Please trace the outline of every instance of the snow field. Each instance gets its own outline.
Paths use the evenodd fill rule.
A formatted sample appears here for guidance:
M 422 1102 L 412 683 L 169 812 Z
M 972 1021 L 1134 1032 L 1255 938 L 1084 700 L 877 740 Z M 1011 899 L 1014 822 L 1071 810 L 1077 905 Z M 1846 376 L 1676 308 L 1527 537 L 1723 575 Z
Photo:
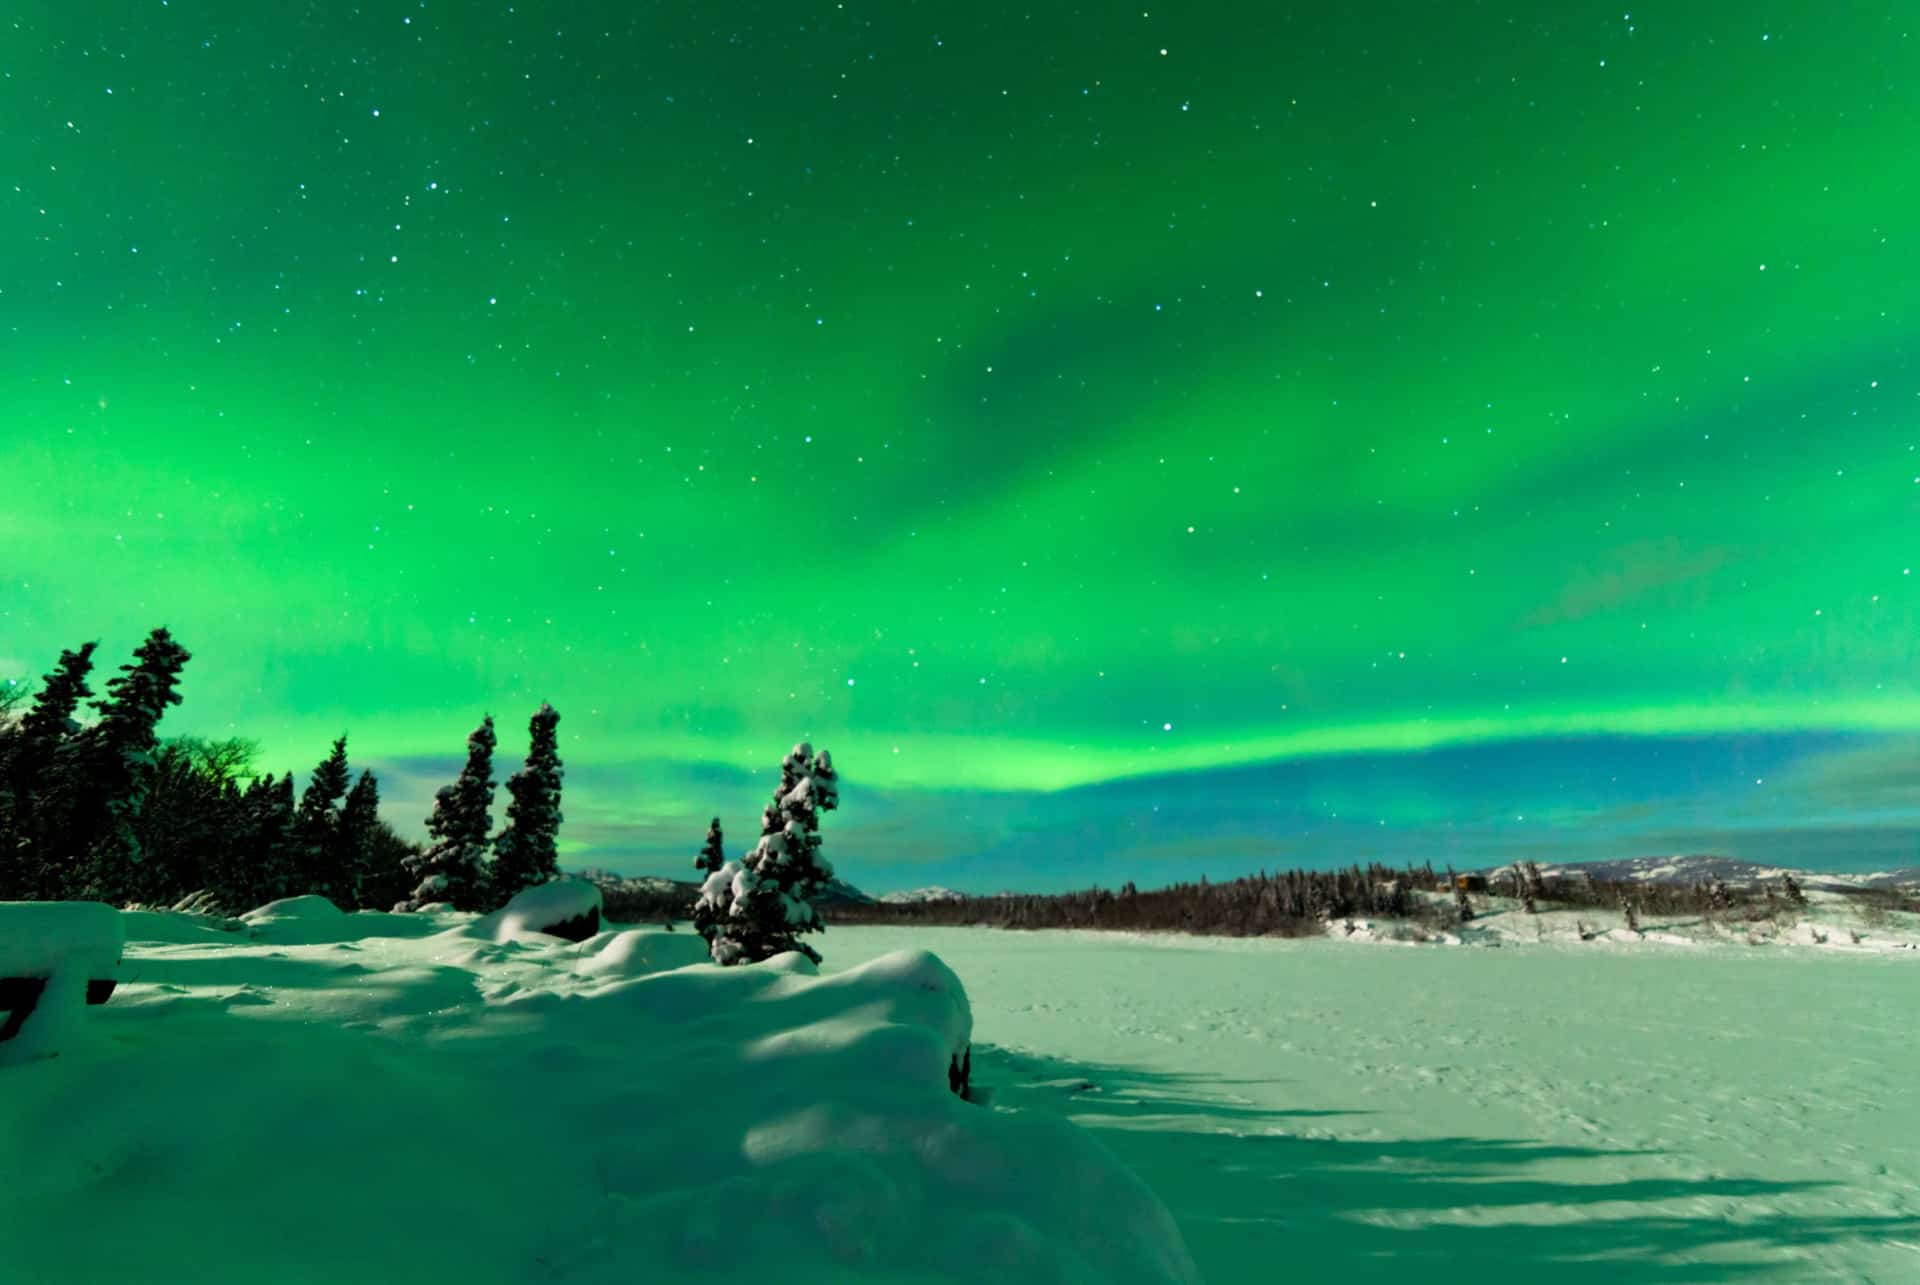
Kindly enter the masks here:
M 847 967 L 910 943 L 934 951 L 966 978 L 975 1018 L 974 1082 L 998 1108 L 1062 1117 L 1086 1127 L 1167 1202 L 1207 1281 L 1549 1281 L 1920 1280 L 1920 1083 L 1909 1069 L 1920 956 L 1686 940 L 1686 946 L 1510 939 L 1502 949 L 1116 934 L 842 926 L 832 929 L 828 967 Z
M 966 991 L 939 958 L 911 947 L 823 976 L 797 954 L 732 970 L 706 965 L 697 935 L 630 928 L 572 944 L 459 914 L 343 914 L 314 898 L 263 906 L 232 933 L 188 914 L 125 913 L 128 942 L 114 1002 L 87 1012 L 89 1035 L 51 1057 L 0 1069 L 0 1172 L 12 1176 L 0 1218 L 9 1271 L 19 1280 L 334 1282 L 355 1277 L 446 1285 L 530 1281 L 1162 1282 L 1198 1280 L 1164 1205 L 1085 1133 L 1052 1116 L 995 1112 L 949 1094 L 945 1072 L 973 1035 Z

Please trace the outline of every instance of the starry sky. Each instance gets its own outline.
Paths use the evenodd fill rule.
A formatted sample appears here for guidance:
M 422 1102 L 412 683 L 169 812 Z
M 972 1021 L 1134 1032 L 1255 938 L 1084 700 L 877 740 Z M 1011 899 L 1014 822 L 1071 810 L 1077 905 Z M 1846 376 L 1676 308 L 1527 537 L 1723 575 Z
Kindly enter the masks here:
M 1627 856 L 1686 849 L 1844 869 L 1920 863 L 1920 357 L 1920 16 L 1902 4 L 1284 4 L 538 3 L 319 3 L 268 11 L 233 0 L 28 5 L 0 47 L 0 675 L 29 679 L 87 637 L 118 660 L 164 622 L 196 655 L 167 731 L 257 736 L 266 768 L 306 770 L 338 732 L 385 780 L 388 816 L 413 834 L 483 711 L 500 719 L 505 770 L 540 700 L 562 710 L 570 863 L 683 875 L 715 811 L 743 849 L 786 746 L 803 736 L 834 750 L 845 785 L 827 851 L 862 886 L 1056 887 L 1368 860 Z

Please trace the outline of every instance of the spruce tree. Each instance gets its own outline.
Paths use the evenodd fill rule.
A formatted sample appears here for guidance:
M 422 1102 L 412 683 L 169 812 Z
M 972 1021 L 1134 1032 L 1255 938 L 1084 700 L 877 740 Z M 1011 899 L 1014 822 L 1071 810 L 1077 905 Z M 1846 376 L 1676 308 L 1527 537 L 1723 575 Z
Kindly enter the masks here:
M 334 900 L 343 910 L 352 910 L 366 904 L 363 894 L 372 872 L 379 824 L 377 780 L 371 771 L 364 771 L 347 794 L 332 836 L 331 859 L 328 864 L 335 885 Z
M 293 773 L 276 778 L 271 774 L 256 781 L 243 798 L 243 811 L 247 832 L 245 867 L 236 878 L 239 901 L 234 913 L 241 913 L 295 893 L 299 873 L 297 858 L 298 841 Z
M 485 897 L 486 862 L 491 826 L 490 811 L 495 783 L 491 776 L 491 758 L 497 740 L 490 714 L 468 739 L 468 758 L 456 782 L 437 791 L 434 810 L 426 823 L 432 842 L 409 866 L 420 881 L 407 908 L 443 901 L 460 910 L 480 910 Z
M 353 908 L 345 873 L 335 865 L 339 850 L 336 838 L 339 817 L 338 806 L 349 789 L 350 774 L 346 750 L 347 737 L 343 735 L 333 743 L 330 754 L 313 769 L 295 815 L 293 839 L 293 893 L 315 893 L 329 898 L 344 909 Z
M 829 753 L 823 750 L 816 759 L 810 745 L 802 741 L 783 760 L 781 784 L 764 814 L 759 844 L 740 862 L 726 862 L 706 880 L 696 912 L 715 926 L 709 941 L 711 957 L 719 964 L 756 962 L 786 951 L 798 951 L 817 964 L 820 954 L 798 938 L 803 934 L 824 930 L 813 902 L 833 876 L 832 865 L 820 855 L 819 815 L 837 808 L 837 779 Z
M 11 727 L 4 764 L 0 764 L 0 899 L 38 899 L 59 894 L 55 885 L 71 872 L 73 854 L 67 846 L 68 819 L 78 806 L 83 773 L 72 771 L 57 777 L 53 769 L 67 743 L 80 730 L 73 718 L 81 702 L 92 694 L 86 682 L 97 644 L 89 641 L 76 650 L 63 650 L 55 672 L 46 675 L 27 712 Z
M 695 870 L 710 874 L 720 869 L 725 862 L 724 843 L 720 818 L 716 816 L 711 821 L 704 844 L 694 863 Z
M 84 852 L 87 867 L 81 890 L 90 899 L 120 902 L 132 892 L 142 854 L 133 825 L 144 802 L 148 774 L 158 742 L 155 728 L 168 707 L 181 701 L 177 688 L 181 672 L 191 655 L 159 627 L 135 650 L 135 663 L 121 666 L 121 674 L 107 683 L 107 697 L 94 703 L 101 713 L 100 722 L 78 737 L 76 766 L 84 765 L 86 802 L 68 830 L 76 855 Z
M 27 713 L 20 719 L 8 765 L 11 784 L 25 796 L 33 793 L 34 776 L 45 769 L 59 743 L 79 730 L 74 718 L 81 701 L 92 695 L 87 683 L 97 642 L 88 641 L 77 650 L 62 650 L 55 672 L 45 675 Z
M 695 869 L 704 873 L 701 895 L 697 897 L 693 911 L 693 921 L 696 932 L 707 942 L 710 952 L 731 900 L 732 871 L 719 878 L 729 864 L 726 860 L 720 818 L 714 817 L 711 821 L 704 846 L 695 859 Z
M 557 837 L 562 818 L 560 809 L 562 766 L 557 751 L 557 712 L 548 704 L 543 704 L 530 720 L 530 750 L 522 770 L 511 777 L 506 785 L 511 798 L 507 808 L 507 824 L 494 843 L 491 901 L 497 906 L 503 905 L 522 889 L 558 877 Z

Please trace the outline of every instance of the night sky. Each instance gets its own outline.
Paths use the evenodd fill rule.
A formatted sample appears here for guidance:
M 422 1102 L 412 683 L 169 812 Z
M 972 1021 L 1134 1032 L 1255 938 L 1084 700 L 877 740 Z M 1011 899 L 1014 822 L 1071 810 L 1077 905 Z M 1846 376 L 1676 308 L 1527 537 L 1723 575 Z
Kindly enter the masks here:
M 29 4 L 0 48 L 0 674 L 29 679 L 87 637 L 116 665 L 158 623 L 195 653 L 169 732 L 259 737 L 265 769 L 308 768 L 342 730 L 411 835 L 483 711 L 501 720 L 503 779 L 542 699 L 561 709 L 569 863 L 685 876 L 713 812 L 743 851 L 785 748 L 803 736 L 833 750 L 845 784 L 826 850 L 862 886 L 1052 887 L 1370 860 L 1628 856 L 1687 849 L 1845 869 L 1920 863 L 1920 356 L 1920 16 L 1908 4 L 1154 5 L 241 3 Z

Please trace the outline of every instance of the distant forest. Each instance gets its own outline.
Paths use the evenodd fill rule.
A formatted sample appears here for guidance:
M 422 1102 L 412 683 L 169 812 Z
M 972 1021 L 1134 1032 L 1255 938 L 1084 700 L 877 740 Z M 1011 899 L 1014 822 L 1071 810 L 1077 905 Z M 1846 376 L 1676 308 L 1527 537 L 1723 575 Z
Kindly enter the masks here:
M 508 782 L 507 826 L 491 834 L 491 717 L 469 738 L 467 762 L 458 780 L 438 792 L 425 848 L 401 838 L 378 814 L 378 782 L 372 771 L 351 772 L 345 735 L 337 739 L 297 791 L 295 775 L 257 772 L 257 743 L 246 739 L 159 738 L 158 727 L 167 710 L 182 700 L 177 687 L 190 654 L 163 628 L 154 630 L 96 699 L 91 688 L 96 643 L 65 651 L 37 688 L 0 686 L 0 900 L 82 899 L 166 906 L 193 896 L 197 908 L 237 914 L 282 897 L 322 894 L 346 911 L 448 900 L 461 909 L 486 909 L 556 872 L 560 764 L 553 750 L 556 713 L 546 706 L 532 718 L 533 746 L 525 769 Z M 83 723 L 83 705 L 98 716 Z

